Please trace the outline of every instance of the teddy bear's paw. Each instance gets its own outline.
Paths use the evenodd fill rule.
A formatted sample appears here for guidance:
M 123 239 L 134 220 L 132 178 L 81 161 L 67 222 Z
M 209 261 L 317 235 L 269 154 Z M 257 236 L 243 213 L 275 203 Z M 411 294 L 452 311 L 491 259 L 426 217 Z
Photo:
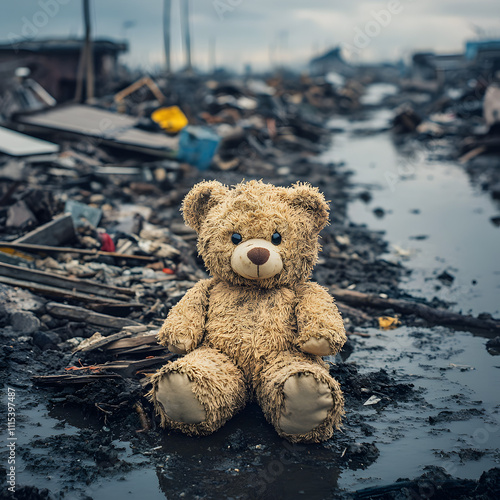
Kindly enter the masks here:
M 333 352 L 326 338 L 315 338 L 313 337 L 300 346 L 300 348 L 303 352 L 315 355 L 322 356 L 326 356 L 332 354 Z
M 186 338 L 187 339 L 180 339 L 178 340 L 174 343 L 169 343 L 168 342 L 167 347 L 169 351 L 175 354 L 181 354 L 181 355 L 185 354 L 191 350 L 192 350 L 192 342 L 190 339 Z
M 327 384 L 316 380 L 312 374 L 307 373 L 295 375 L 287 379 L 283 387 L 284 395 L 284 403 L 278 423 L 279 428 L 286 434 L 303 434 L 312 430 L 322 423 L 327 417 L 329 412 L 334 404 L 331 390 Z
M 194 424 L 200 423 L 206 420 L 206 411 L 193 392 L 193 382 L 191 382 L 186 374 L 177 372 L 171 372 L 162 377 L 158 383 L 156 393 L 156 399 L 162 407 L 166 415 L 172 420 L 179 423 Z

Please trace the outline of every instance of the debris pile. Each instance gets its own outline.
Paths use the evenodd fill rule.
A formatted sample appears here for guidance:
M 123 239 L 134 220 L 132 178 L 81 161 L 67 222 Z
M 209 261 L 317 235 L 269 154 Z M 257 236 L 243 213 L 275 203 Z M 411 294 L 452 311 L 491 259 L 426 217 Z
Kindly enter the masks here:
M 170 309 L 196 281 L 207 276 L 195 248 L 196 234 L 184 225 L 177 210 L 185 193 L 197 180 L 214 177 L 230 184 L 242 178 L 264 177 L 270 182 L 288 184 L 300 179 L 318 185 L 332 201 L 332 224 L 324 232 L 322 257 L 314 272 L 317 281 L 332 288 L 351 334 L 358 324 L 383 325 L 386 315 L 396 326 L 402 313 L 408 321 L 419 317 L 430 322 L 499 330 L 494 320 L 472 318 L 399 299 L 398 282 L 405 269 L 377 258 L 386 249 L 381 235 L 345 222 L 348 175 L 333 163 L 325 165 L 313 158 L 327 146 L 331 136 L 324 119 L 334 112 L 358 112 L 363 87 L 350 81 L 335 86 L 324 79 L 213 81 L 183 76 L 166 82 L 143 78 L 95 106 L 69 104 L 11 115 L 11 124 L 35 131 L 58 143 L 49 143 L 20 134 L 13 150 L 9 135 L 0 136 L 0 146 L 6 154 L 0 156 L 0 283 L 35 292 L 44 301 L 37 318 L 30 312 L 6 315 L 3 321 L 16 331 L 33 335 L 32 344 L 43 350 L 56 347 L 70 352 L 82 339 L 113 335 L 132 327 L 151 332 L 159 327 Z M 417 130 L 424 121 L 407 103 L 395 120 L 396 131 Z M 440 106 L 442 127 L 457 128 L 444 114 L 454 102 L 450 98 Z M 154 350 L 154 334 L 147 333 L 145 347 L 133 352 L 150 355 Z M 98 345 L 95 349 L 104 350 L 115 363 L 117 354 Z M 93 371 L 117 373 L 118 368 L 108 366 Z M 72 372 L 61 379 L 67 381 L 77 376 Z M 41 383 L 52 383 L 50 378 L 39 379 Z M 156 364 L 163 362 L 163 351 Z
M 473 182 L 491 195 L 492 199 L 500 199 L 500 75 L 498 71 L 489 77 L 477 76 L 466 81 L 455 81 L 444 86 L 433 88 L 421 88 L 417 91 L 408 89 L 386 99 L 385 103 L 394 106 L 393 130 L 396 134 L 409 136 L 397 139 L 411 144 L 412 140 L 434 152 L 438 159 L 457 161 L 464 165 Z M 491 223 L 498 225 L 498 221 L 494 218 Z M 413 149 L 420 146 L 412 144 Z
M 0 292 L 1 361 L 9 368 L 1 380 L 22 389 L 50 387 L 50 402 L 55 406 L 76 406 L 80 412 L 96 417 L 105 427 L 111 422 L 123 422 L 123 432 L 138 440 L 136 430 L 145 438 L 137 446 L 144 451 L 157 422 L 146 398 L 149 376 L 161 365 L 177 357 L 156 342 L 156 334 L 168 312 L 198 280 L 208 277 L 196 250 L 196 234 L 183 223 L 179 210 L 183 197 L 196 181 L 216 179 L 229 185 L 254 178 L 283 185 L 305 180 L 321 188 L 331 205 L 331 222 L 322 235 L 323 251 L 312 278 L 331 290 L 343 315 L 350 338 L 345 350 L 346 357 L 358 339 L 370 335 L 356 331 L 361 324 L 389 332 L 399 325 L 444 325 L 499 333 L 500 322 L 489 317 L 474 318 L 449 311 L 445 305 L 405 297 L 397 285 L 408 270 L 379 258 L 387 250 L 382 234 L 348 222 L 346 215 L 350 174 L 338 164 L 322 162 L 316 157 L 328 147 L 332 134 L 325 121 L 330 115 L 362 113 L 363 86 L 353 81 L 330 83 L 325 78 L 309 78 L 232 81 L 203 80 L 195 76 L 179 75 L 168 80 L 144 78 L 93 104 L 66 104 L 14 113 L 0 130 Z M 459 154 L 483 186 L 494 194 L 500 180 L 476 162 L 498 147 L 495 104 L 486 111 L 488 131 L 478 110 L 462 93 L 438 97 L 404 92 L 384 98 L 395 109 L 394 132 L 399 136 L 424 143 L 459 136 L 461 145 L 449 154 Z M 353 405 L 366 406 L 418 398 L 409 384 L 398 384 L 384 370 L 361 376 L 354 364 L 344 363 L 331 370 L 346 388 L 365 387 L 352 392 Z M 362 468 L 376 460 L 380 451 L 372 443 L 354 443 L 351 434 L 336 445 L 352 468 Z M 103 439 L 103 446 L 91 456 L 97 463 L 120 471 L 128 469 L 109 439 Z M 58 446 L 57 440 L 40 439 L 36 446 Z M 104 436 L 102 428 L 97 436 L 88 431 L 94 443 Z M 485 91 L 495 103 L 497 93 Z M 27 461 L 36 454 L 26 451 Z M 82 462 L 90 457 L 82 452 Z

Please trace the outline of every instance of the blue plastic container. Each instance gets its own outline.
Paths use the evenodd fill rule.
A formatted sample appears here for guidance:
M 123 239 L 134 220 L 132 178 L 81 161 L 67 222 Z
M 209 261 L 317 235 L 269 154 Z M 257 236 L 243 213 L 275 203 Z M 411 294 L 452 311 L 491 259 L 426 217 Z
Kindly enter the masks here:
M 210 164 L 220 142 L 220 137 L 210 129 L 205 127 L 188 125 L 180 131 L 179 144 L 178 159 L 194 166 L 201 170 L 205 170 L 209 168 Z

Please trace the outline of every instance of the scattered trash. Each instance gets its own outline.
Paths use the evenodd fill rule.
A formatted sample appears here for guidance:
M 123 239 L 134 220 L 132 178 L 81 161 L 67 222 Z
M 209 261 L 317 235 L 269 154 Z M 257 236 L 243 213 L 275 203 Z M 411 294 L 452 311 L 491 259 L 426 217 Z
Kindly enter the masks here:
M 68 200 L 65 205 L 64 211 L 71 214 L 74 226 L 76 228 L 89 224 L 95 228 L 98 226 L 102 216 L 102 210 L 73 200 Z
M 414 109 L 409 105 L 404 105 L 395 111 L 395 115 L 393 120 L 393 124 L 395 131 L 399 133 L 403 133 L 414 132 L 421 123 L 422 119 Z
M 447 147 L 462 163 L 476 185 L 500 199 L 500 179 L 492 166 L 499 149 L 496 121 L 496 92 L 469 84 L 441 89 L 435 81 L 399 80 L 399 91 L 384 92 L 379 100 L 364 91 L 374 77 L 367 68 L 363 78 L 352 78 L 336 52 L 314 64 L 331 66 L 332 71 L 316 76 L 229 79 L 215 74 L 212 81 L 196 75 L 125 79 L 109 93 L 92 101 L 92 105 L 68 103 L 17 107 L 12 114 L 8 103 L 0 102 L 4 125 L 45 137 L 49 143 L 21 134 L 23 142 L 5 141 L 1 132 L 17 133 L 0 127 L 0 317 L 8 374 L 21 386 L 56 387 L 43 395 L 56 407 L 74 405 L 99 419 L 102 434 L 119 425 L 136 438 L 156 425 L 144 395 L 151 373 L 175 356 L 157 342 L 156 334 L 168 312 L 198 280 L 208 277 L 196 250 L 196 234 L 184 224 L 178 210 L 184 196 L 194 183 L 205 178 L 233 184 L 244 178 L 261 178 L 285 185 L 301 180 L 319 186 L 332 202 L 331 225 L 322 233 L 322 252 L 314 277 L 331 291 L 344 318 L 350 341 L 341 356 L 376 341 L 376 330 L 358 331 L 366 327 L 390 330 L 401 326 L 443 325 L 465 329 L 499 332 L 499 322 L 488 315 L 473 316 L 456 313 L 445 304 L 426 299 L 412 299 L 397 286 L 406 269 L 400 262 L 411 257 L 411 250 L 396 247 L 397 265 L 379 257 L 388 250 L 381 234 L 348 222 L 349 174 L 340 161 L 326 163 L 314 157 L 328 148 L 332 133 L 326 119 L 341 116 L 355 124 L 359 114 L 375 109 L 383 101 L 394 116 L 392 132 L 401 152 L 417 150 L 439 160 Z M 371 386 L 354 373 L 353 363 L 343 361 L 331 369 L 342 373 L 338 380 L 344 386 L 352 385 L 350 405 L 362 410 L 364 406 L 403 401 L 412 390 L 404 384 L 394 384 L 395 374 L 377 373 Z M 348 464 L 375 460 L 378 452 L 374 444 L 352 442 L 359 437 L 359 421 L 332 445 Z M 365 185 L 356 188 L 368 211 L 381 218 L 388 212 L 372 204 L 371 186 Z M 260 453 L 265 448 L 246 436 L 236 441 L 243 453 Z M 98 435 L 89 460 L 84 458 L 79 464 L 92 463 L 107 445 Z M 489 354 L 498 354 L 498 337 L 485 343 Z M 456 278 L 445 271 L 437 279 L 452 284 Z M 368 436 L 373 431 L 362 416 L 362 432 Z M 468 370 L 468 366 L 450 363 L 449 369 Z M 415 231 L 412 241 L 426 239 Z M 147 453 L 155 453 L 148 440 Z M 360 128 L 355 133 L 374 133 Z
M 178 139 L 161 133 L 148 131 L 137 128 L 139 120 L 135 117 L 79 104 L 68 104 L 27 114 L 19 114 L 14 117 L 14 121 L 27 127 L 34 131 L 46 132 L 63 132 L 94 139 L 105 145 L 149 154 L 158 156 L 173 157 L 178 145 Z
M 384 330 L 389 330 L 394 329 L 401 325 L 401 324 L 400 320 L 396 317 L 383 316 L 378 318 L 379 327 Z
M 176 133 L 178 132 L 188 125 L 188 120 L 184 114 L 178 106 L 171 106 L 173 107 L 161 108 L 154 111 L 151 116 L 152 120 L 159 124 L 160 127 L 169 133 Z
M 195 166 L 201 170 L 205 170 L 209 168 L 220 141 L 220 137 L 207 128 L 192 126 L 186 126 L 180 133 L 178 159 Z
M 32 155 L 58 153 L 60 149 L 59 145 L 38 139 L 15 131 L 0 127 L 0 151 L 9 155 L 18 157 Z
M 376 404 L 381 401 L 381 398 L 373 395 L 371 397 L 362 404 L 365 406 L 372 405 Z
M 455 279 L 455 277 L 446 271 L 443 271 L 442 273 L 437 276 L 437 278 L 442 284 L 447 286 L 451 286 Z

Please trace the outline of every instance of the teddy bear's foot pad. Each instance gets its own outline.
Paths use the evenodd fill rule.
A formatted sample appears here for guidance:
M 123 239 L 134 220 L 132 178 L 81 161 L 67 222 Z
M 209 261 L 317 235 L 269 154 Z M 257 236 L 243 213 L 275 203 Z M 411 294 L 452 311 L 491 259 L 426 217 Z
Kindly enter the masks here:
M 328 413 L 333 406 L 333 398 L 330 389 L 326 383 L 317 381 L 312 374 L 299 374 L 293 376 L 286 380 L 283 388 L 284 394 L 284 404 L 278 425 L 282 432 L 293 435 L 306 433 L 312 430 L 322 423 L 327 417 Z
M 187 375 L 183 373 L 174 372 L 163 376 L 158 383 L 158 387 L 156 393 L 156 398 L 163 408 L 167 416 L 172 420 L 179 423 L 194 424 L 200 423 L 206 420 L 206 411 L 193 392 L 193 388 L 194 384 L 189 379 Z

